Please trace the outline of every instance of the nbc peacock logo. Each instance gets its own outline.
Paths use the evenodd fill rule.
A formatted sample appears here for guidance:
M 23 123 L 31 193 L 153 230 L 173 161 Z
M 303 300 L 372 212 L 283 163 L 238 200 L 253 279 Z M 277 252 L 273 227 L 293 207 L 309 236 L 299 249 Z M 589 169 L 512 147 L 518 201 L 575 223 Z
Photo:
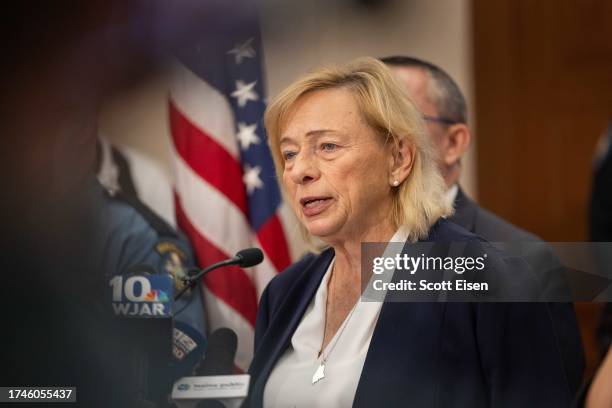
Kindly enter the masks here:
M 166 292 L 156 289 L 152 289 L 150 292 L 145 295 L 144 301 L 147 302 L 159 302 L 164 303 L 169 301 L 169 298 Z

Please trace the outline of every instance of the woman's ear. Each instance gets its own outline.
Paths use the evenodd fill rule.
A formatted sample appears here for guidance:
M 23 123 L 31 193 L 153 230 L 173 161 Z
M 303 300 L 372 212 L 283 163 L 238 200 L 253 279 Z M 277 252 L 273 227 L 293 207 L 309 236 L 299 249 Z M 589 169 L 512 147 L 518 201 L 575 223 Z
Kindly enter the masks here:
M 414 160 L 416 150 L 414 144 L 404 139 L 402 139 L 394 146 L 390 162 L 390 184 L 395 187 L 399 185 L 407 179 L 411 171 Z

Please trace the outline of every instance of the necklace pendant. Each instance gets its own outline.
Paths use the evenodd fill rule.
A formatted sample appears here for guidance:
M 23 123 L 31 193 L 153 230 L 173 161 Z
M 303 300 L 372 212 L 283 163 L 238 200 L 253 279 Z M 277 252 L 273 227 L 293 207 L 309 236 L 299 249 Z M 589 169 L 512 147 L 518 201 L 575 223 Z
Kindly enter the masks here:
M 324 372 L 325 368 L 325 364 L 323 361 L 318 367 L 314 374 L 312 378 L 312 383 L 313 385 L 319 381 L 325 378 L 325 374 Z

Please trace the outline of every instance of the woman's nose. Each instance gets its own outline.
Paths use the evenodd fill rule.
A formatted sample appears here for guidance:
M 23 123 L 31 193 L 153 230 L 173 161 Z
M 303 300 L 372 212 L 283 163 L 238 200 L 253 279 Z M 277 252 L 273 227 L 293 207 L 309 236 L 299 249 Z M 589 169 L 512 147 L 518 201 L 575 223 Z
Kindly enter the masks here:
M 316 159 L 310 154 L 299 154 L 294 159 L 293 167 L 291 170 L 290 176 L 293 182 L 297 184 L 307 184 L 319 178 L 320 176 L 320 171 L 316 162 Z

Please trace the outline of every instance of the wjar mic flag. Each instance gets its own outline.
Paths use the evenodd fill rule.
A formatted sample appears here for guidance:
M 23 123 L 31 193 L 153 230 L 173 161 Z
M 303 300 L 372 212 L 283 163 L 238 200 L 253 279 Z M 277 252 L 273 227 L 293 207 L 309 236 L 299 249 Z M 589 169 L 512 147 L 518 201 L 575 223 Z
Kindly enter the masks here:
M 136 265 L 130 269 L 130 274 L 113 276 L 109 280 L 110 307 L 119 336 L 124 340 L 117 356 L 119 369 L 116 374 L 133 396 L 135 402 L 142 401 L 158 401 L 169 391 L 167 372 L 172 355 L 173 323 L 172 311 L 173 299 L 173 278 L 167 274 L 156 274 L 150 265 Z

